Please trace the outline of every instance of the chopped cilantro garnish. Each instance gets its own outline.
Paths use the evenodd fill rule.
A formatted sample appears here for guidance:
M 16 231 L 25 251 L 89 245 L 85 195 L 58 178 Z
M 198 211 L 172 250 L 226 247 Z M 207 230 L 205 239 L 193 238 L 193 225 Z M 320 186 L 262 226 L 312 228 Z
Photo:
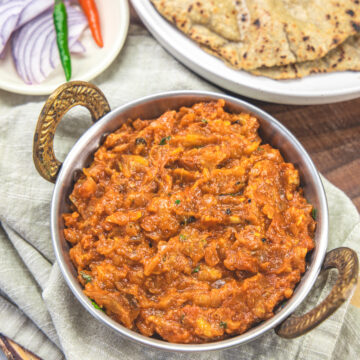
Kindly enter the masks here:
M 169 141 L 171 138 L 171 136 L 167 136 L 167 137 L 162 138 L 159 144 L 160 145 L 165 145 L 167 141 Z
M 317 217 L 317 209 L 315 208 L 313 208 L 311 213 L 311 217 L 312 216 L 315 221 Z
M 175 204 L 178 205 L 179 205 L 181 201 L 178 199 L 176 201 L 175 199 Z
M 221 327 L 225 329 L 227 328 L 227 323 L 222 321 L 221 320 L 219 324 L 220 326 Z
M 186 236 L 182 234 L 180 234 L 179 237 L 180 240 L 183 241 L 187 239 L 187 236 Z
M 200 269 L 200 265 L 196 266 L 192 271 L 192 273 L 198 273 Z
M 86 284 L 92 281 L 92 277 L 84 272 L 82 271 L 80 271 L 80 274 L 85 281 Z
M 93 299 L 90 299 L 92 304 L 94 307 L 95 308 L 104 312 L 105 312 L 103 308 L 98 305 Z
M 208 124 L 208 121 L 205 119 L 201 119 L 202 122 L 206 124 Z
M 180 321 L 182 324 L 185 317 L 185 314 L 182 314 L 180 317 Z

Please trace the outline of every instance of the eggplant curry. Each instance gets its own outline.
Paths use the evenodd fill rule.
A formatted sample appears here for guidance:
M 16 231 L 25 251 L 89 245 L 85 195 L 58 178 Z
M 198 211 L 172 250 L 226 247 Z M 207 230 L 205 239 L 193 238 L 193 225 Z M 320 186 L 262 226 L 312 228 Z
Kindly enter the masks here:
M 313 218 L 313 208 L 305 199 L 299 183 L 299 174 L 291 163 L 286 163 L 277 149 L 263 143 L 257 132 L 259 124 L 255 117 L 246 113 L 231 114 L 226 111 L 224 99 L 213 102 L 196 104 L 190 108 L 184 107 L 177 111 L 167 111 L 157 119 L 145 120 L 130 120 L 109 136 L 96 152 L 92 164 L 83 171 L 70 196 L 72 213 L 63 214 L 65 225 L 65 238 L 71 244 L 70 255 L 85 293 L 93 302 L 94 306 L 105 311 L 107 315 L 128 328 L 147 336 L 158 336 L 170 342 L 183 343 L 201 343 L 219 340 L 242 333 L 256 324 L 273 316 L 276 305 L 292 296 L 295 287 L 305 270 L 307 253 L 314 248 L 314 233 L 316 224 Z

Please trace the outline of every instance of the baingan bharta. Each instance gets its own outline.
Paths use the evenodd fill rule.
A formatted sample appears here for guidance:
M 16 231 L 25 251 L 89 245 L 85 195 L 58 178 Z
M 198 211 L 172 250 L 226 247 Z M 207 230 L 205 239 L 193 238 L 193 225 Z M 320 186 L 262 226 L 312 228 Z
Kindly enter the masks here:
M 306 200 L 301 189 L 298 172 L 291 163 L 286 163 L 277 149 L 263 143 L 258 133 L 259 121 L 248 113 L 227 113 L 223 99 L 165 112 L 160 118 L 149 120 L 130 120 L 107 137 L 95 154 L 92 164 L 83 171 L 70 196 L 72 212 L 63 214 L 65 239 L 71 244 L 70 257 L 78 271 L 78 277 L 84 288 L 84 293 L 112 318 L 125 326 L 146 336 L 158 336 L 170 342 L 183 343 L 201 343 L 219 340 L 242 333 L 256 324 L 273 316 L 276 305 L 290 297 L 306 268 L 306 254 L 314 248 L 315 215 L 313 207 Z

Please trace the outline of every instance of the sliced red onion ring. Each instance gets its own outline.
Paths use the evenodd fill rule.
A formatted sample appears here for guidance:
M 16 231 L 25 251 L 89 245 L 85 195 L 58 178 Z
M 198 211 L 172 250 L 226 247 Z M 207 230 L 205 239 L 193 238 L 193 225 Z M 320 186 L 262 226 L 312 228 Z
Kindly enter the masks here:
M 0 6 L 0 53 L 2 53 L 8 39 L 15 28 L 19 17 L 22 10 L 28 0 L 24 0 L 14 1 L 9 0 L 1 3 Z
M 73 45 L 71 49 L 71 53 L 78 54 L 84 53 L 86 50 L 84 46 L 80 41 L 76 41 Z
M 53 23 L 52 9 L 44 12 L 34 19 L 29 22 L 14 33 L 11 42 L 12 53 L 16 69 L 21 78 L 28 84 L 40 83 L 60 64 L 60 60 L 56 42 L 56 36 Z M 69 42 L 69 48 L 72 53 L 74 46 L 76 52 L 85 50 L 83 46 L 77 41 L 87 25 L 87 21 L 81 10 L 67 5 Z
M 7 42 L 14 31 L 22 26 L 27 22 L 31 20 L 46 10 L 50 8 L 53 4 L 53 0 L 0 0 L 0 57 L 5 47 Z

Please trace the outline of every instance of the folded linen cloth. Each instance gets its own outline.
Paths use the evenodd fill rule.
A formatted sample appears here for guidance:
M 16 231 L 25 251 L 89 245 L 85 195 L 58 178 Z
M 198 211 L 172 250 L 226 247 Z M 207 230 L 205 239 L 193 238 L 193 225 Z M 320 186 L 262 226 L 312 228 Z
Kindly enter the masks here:
M 176 354 L 150 349 L 124 339 L 89 315 L 74 297 L 63 279 L 53 254 L 49 225 L 50 202 L 53 186 L 39 176 L 32 162 L 32 141 L 37 119 L 46 98 L 19 96 L 0 91 L 0 219 L 2 226 L 0 230 L 0 332 L 13 339 L 45 360 L 66 359 L 72 360 L 127 359 L 209 359 L 213 360 L 250 359 L 355 359 L 360 352 L 360 310 L 346 303 L 332 316 L 309 334 L 293 340 L 280 339 L 271 331 L 253 342 L 228 350 L 198 354 Z M 102 89 L 113 108 L 139 97 L 166 90 L 194 89 L 213 90 L 215 89 L 186 69 L 164 51 L 146 31 L 132 25 L 126 46 L 113 65 L 93 82 Z M 357 210 L 345 194 L 323 179 L 329 205 L 330 217 L 329 249 L 341 246 L 348 246 L 360 253 L 360 219 Z M 70 111 L 58 128 L 55 140 L 55 148 L 58 159 L 63 160 L 75 141 L 91 124 L 87 110 L 76 108 Z M 302 307 L 301 311 L 311 308 L 324 299 L 337 276 L 332 271 L 321 276 Z

